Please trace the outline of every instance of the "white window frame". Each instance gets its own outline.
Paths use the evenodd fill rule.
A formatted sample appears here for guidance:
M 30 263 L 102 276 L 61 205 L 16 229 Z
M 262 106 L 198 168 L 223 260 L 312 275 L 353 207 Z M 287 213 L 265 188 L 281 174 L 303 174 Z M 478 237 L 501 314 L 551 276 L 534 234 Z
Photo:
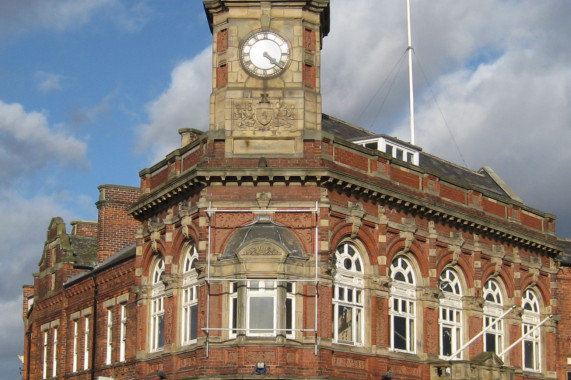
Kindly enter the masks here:
M 343 242 L 336 248 L 336 271 L 332 302 L 333 306 L 333 339 L 334 343 L 358 346 L 364 346 L 364 320 L 365 314 L 364 309 L 364 267 L 361 254 L 355 245 L 349 242 Z
M 525 371 L 536 372 L 541 372 L 541 340 L 540 329 L 537 329 L 523 339 L 522 346 L 522 367 Z M 540 310 L 538 298 L 535 293 L 531 289 L 527 289 L 524 293 L 522 300 L 523 315 L 522 316 L 522 337 L 540 323 Z M 527 366 L 527 354 L 526 345 L 530 347 L 533 362 L 531 366 Z
M 359 145 L 384 152 L 399 160 L 414 164 L 418 166 L 419 164 L 419 152 L 416 150 L 399 143 L 389 140 L 388 140 L 383 137 L 377 137 L 373 138 L 355 141 L 354 142 Z M 376 144 L 376 148 L 372 148 L 371 144 Z
M 77 372 L 78 366 L 78 341 L 79 337 L 78 330 L 78 322 L 77 320 L 73 320 L 73 350 L 72 367 L 72 371 L 73 373 Z
M 277 305 L 278 291 L 277 282 L 273 280 L 260 279 L 260 280 L 247 280 L 246 297 L 246 335 L 251 336 L 272 337 L 276 336 L 277 322 L 278 322 Z M 256 312 L 256 311 L 252 305 L 257 300 L 271 298 L 272 302 L 271 310 L 272 314 L 271 322 L 271 326 L 267 327 L 258 327 L 255 323 L 254 318 L 264 314 Z
M 113 345 L 112 341 L 113 335 L 113 315 L 112 308 L 108 308 L 107 310 L 106 337 L 106 357 L 105 364 L 108 365 L 112 364 L 112 351 Z
M 232 330 L 229 330 L 229 338 L 236 338 L 238 331 L 239 326 L 238 323 L 238 288 L 239 290 L 238 282 L 234 281 L 229 283 L 229 328 Z
M 195 266 L 198 259 L 198 253 L 194 244 L 192 244 L 185 255 L 183 263 L 183 286 L 182 290 L 181 335 L 181 345 L 188 345 L 196 343 L 197 339 L 198 298 L 198 288 L 196 284 L 198 275 Z
M 485 329 L 496 321 L 503 313 L 503 298 L 501 289 L 499 284 L 495 279 L 490 279 L 484 284 L 483 296 L 485 300 L 483 312 L 483 328 Z M 489 337 L 494 340 L 495 350 L 495 354 L 497 355 L 503 351 L 504 339 L 504 321 L 500 320 L 484 334 L 484 352 L 490 352 L 490 348 L 488 346 L 488 341 Z
M 292 282 L 285 282 L 286 290 L 286 304 L 285 310 L 286 314 L 284 320 L 286 331 L 286 338 L 293 339 L 295 338 L 295 331 L 296 325 L 295 321 L 296 311 L 296 283 Z M 289 317 L 290 323 L 289 327 L 287 321 Z M 288 303 L 290 309 L 288 311 Z
M 389 301 L 390 331 L 390 350 L 395 352 L 416 353 L 416 288 L 416 276 L 412 264 L 406 257 L 401 255 L 396 257 L 392 262 L 390 268 L 390 276 L 392 279 Z M 395 326 L 397 321 L 404 321 L 404 334 L 402 338 L 404 341 L 404 347 L 396 347 L 397 342 L 395 338 L 398 333 Z
M 127 329 L 127 317 L 126 306 L 125 304 L 121 304 L 121 314 L 120 337 L 120 343 L 119 362 L 124 362 L 126 359 L 126 351 Z
M 151 321 L 150 326 L 150 352 L 159 352 L 164 349 L 165 315 L 165 309 L 164 305 L 165 297 L 165 286 L 161 278 L 164 271 L 164 260 L 160 258 L 156 260 L 152 274 L 151 307 L 150 317 Z
M 229 338 L 235 338 L 241 330 L 247 337 L 274 337 L 281 333 L 285 334 L 286 338 L 291 339 L 295 338 L 296 328 L 295 314 L 296 312 L 296 284 L 292 281 L 279 281 L 275 279 L 252 279 L 239 283 L 233 280 L 229 284 Z M 269 328 L 256 328 L 253 322 L 253 318 L 263 314 L 252 310 L 254 301 L 261 298 L 272 298 L 272 319 Z M 244 321 L 241 320 L 238 299 L 243 299 L 245 309 L 243 315 Z M 279 314 L 281 309 L 286 313 L 283 316 Z M 284 305 L 283 310 L 278 305 Z
M 47 379 L 47 375 L 48 357 L 48 345 L 49 333 L 47 329 L 43 334 L 43 353 L 42 374 L 42 379 Z
M 57 367 L 58 353 L 57 349 L 58 341 L 58 329 L 54 327 L 53 332 L 52 353 L 52 377 L 56 377 L 57 375 Z
M 462 345 L 463 322 L 462 303 L 462 286 L 459 278 L 457 272 L 450 268 L 446 268 L 442 273 L 439 280 L 439 287 L 445 297 L 440 299 L 439 314 L 439 330 L 440 358 L 445 359 L 449 358 L 453 353 L 457 352 Z M 450 352 L 444 352 L 445 343 L 445 339 L 448 339 L 450 347 Z M 462 351 L 455 357 L 458 361 L 462 359 Z M 448 338 L 445 336 L 449 334 Z
M 84 362 L 83 369 L 85 370 L 89 369 L 89 361 L 90 353 L 89 338 L 90 330 L 89 321 L 89 317 L 85 317 L 84 338 Z

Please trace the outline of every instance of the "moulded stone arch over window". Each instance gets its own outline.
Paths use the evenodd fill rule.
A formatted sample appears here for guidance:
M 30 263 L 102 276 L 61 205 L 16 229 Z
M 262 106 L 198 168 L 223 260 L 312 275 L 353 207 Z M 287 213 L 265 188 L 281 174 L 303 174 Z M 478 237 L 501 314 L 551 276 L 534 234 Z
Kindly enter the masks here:
M 483 328 L 486 328 L 494 324 L 503 313 L 503 307 L 504 305 L 502 289 L 499 282 L 494 279 L 489 279 L 485 284 L 483 289 L 484 309 Z M 484 351 L 489 352 L 495 352 L 497 355 L 503 351 L 504 335 L 504 321 L 500 320 L 484 334 Z
M 540 329 L 536 329 L 523 339 L 522 346 L 522 366 L 525 371 L 541 372 L 541 340 Z M 523 311 L 522 320 L 522 336 L 528 333 L 536 326 L 540 323 L 540 303 L 535 291 L 531 289 L 526 289 L 523 294 L 522 299 L 522 307 Z
M 198 303 L 198 292 L 197 281 L 198 275 L 196 269 L 196 264 L 198 260 L 198 252 L 194 243 L 191 243 L 185 248 L 185 252 L 182 258 L 182 263 L 181 316 L 181 345 L 195 344 L 197 337 Z
M 411 353 L 416 353 L 416 284 L 417 282 L 415 270 L 410 260 L 405 255 L 397 255 L 391 263 L 389 270 L 389 275 L 392 280 L 390 292 L 389 306 L 390 326 L 390 349 L 395 351 Z
M 439 332 L 440 354 L 441 358 L 447 358 L 458 350 L 462 345 L 463 326 L 462 297 L 464 292 L 460 278 L 457 272 L 453 269 L 449 267 L 443 270 L 439 278 L 439 288 L 442 292 L 443 296 L 440 300 L 439 313 Z M 455 358 L 462 359 L 461 353 Z
M 363 258 L 357 246 L 351 242 L 345 241 L 339 244 L 335 251 L 335 258 L 336 274 L 334 280 L 333 297 L 332 301 L 333 305 L 333 339 L 337 343 L 360 346 L 364 344 L 364 271 Z
M 149 336 L 150 345 L 149 347 L 151 352 L 163 351 L 164 345 L 165 317 L 165 285 L 163 281 L 163 276 L 165 269 L 164 259 L 159 256 L 153 261 L 151 273 L 151 292 L 150 315 L 150 327 Z

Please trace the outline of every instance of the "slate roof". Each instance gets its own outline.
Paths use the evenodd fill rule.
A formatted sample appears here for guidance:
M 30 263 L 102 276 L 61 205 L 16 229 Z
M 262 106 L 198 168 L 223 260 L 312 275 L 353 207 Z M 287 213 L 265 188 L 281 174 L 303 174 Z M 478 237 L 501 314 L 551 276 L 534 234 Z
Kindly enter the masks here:
M 68 286 L 80 280 L 91 276 L 106 269 L 126 260 L 130 259 L 136 256 L 136 245 L 134 244 L 129 246 L 110 256 L 100 264 L 94 266 L 93 269 L 76 275 L 69 278 L 65 285 Z
M 564 266 L 571 267 L 571 239 L 566 239 L 560 238 L 559 241 L 560 242 L 562 247 L 562 251 L 558 258 Z
M 395 141 L 406 146 L 412 147 L 419 152 L 419 167 L 420 167 L 438 176 L 469 187 L 476 187 L 487 193 L 493 193 L 495 196 L 508 199 L 513 198 L 505 189 L 506 185 L 494 179 L 487 170 L 483 169 L 477 172 L 460 166 L 432 155 L 424 152 L 420 148 L 390 136 L 381 134 L 375 134 L 362 128 L 355 126 L 325 114 L 323 114 L 322 121 L 322 128 L 323 130 L 343 139 L 350 141 L 362 140 L 368 138 L 382 137 L 388 140 Z M 496 178 L 501 182 L 500 177 Z

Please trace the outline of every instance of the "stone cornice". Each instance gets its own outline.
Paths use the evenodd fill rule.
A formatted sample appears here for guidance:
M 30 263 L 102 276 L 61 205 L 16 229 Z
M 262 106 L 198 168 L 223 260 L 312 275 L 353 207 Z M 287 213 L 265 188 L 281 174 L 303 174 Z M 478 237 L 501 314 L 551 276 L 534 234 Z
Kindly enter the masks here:
M 518 225 L 511 225 L 507 219 L 505 224 L 467 206 L 452 206 L 431 197 L 423 197 L 423 193 L 419 192 L 418 196 L 407 192 L 407 189 L 397 186 L 390 186 L 390 181 L 372 181 L 356 177 L 335 169 L 319 168 L 226 168 L 222 169 L 194 169 L 156 189 L 131 207 L 128 212 L 137 219 L 142 220 L 152 213 L 179 201 L 190 194 L 214 183 L 231 184 L 242 184 L 247 183 L 255 185 L 262 184 L 272 185 L 281 184 L 287 186 L 293 183 L 331 188 L 354 194 L 374 202 L 385 204 L 412 214 L 419 215 L 428 219 L 455 226 L 462 229 L 468 229 L 496 239 L 508 241 L 515 245 L 538 250 L 550 255 L 558 255 L 562 250 L 553 237 L 539 233 L 535 234 Z

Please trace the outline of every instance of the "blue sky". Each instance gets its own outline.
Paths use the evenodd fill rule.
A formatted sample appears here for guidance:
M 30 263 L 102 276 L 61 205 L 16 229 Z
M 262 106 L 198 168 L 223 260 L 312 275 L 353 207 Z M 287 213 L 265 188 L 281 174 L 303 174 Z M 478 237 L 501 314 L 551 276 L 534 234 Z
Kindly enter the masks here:
M 21 285 L 33 282 L 32 275 L 41 256 L 46 229 L 52 216 L 61 216 L 67 221 L 96 218 L 97 186 L 108 183 L 139 186 L 138 172 L 163 157 L 179 143 L 178 129 L 184 127 L 207 129 L 210 86 L 210 33 L 200 0 L 0 0 L 0 209 L 5 220 L 0 225 L 3 244 L 0 253 L 0 316 L 5 322 L 0 332 L 0 365 L 9 380 L 18 378 L 18 354 L 22 354 Z M 538 1 L 534 0 L 411 0 L 412 7 L 416 105 L 416 143 L 426 151 L 475 170 L 485 165 L 492 167 L 529 206 L 558 215 L 558 235 L 571 238 L 571 202 L 566 192 L 571 186 L 571 106 L 571 53 L 570 49 L 571 25 L 565 18 L 571 13 L 571 3 L 567 0 Z M 324 112 L 372 130 L 408 140 L 408 104 L 406 66 L 397 65 L 406 48 L 405 0 L 333 0 L 331 34 L 324 40 L 322 86 Z

